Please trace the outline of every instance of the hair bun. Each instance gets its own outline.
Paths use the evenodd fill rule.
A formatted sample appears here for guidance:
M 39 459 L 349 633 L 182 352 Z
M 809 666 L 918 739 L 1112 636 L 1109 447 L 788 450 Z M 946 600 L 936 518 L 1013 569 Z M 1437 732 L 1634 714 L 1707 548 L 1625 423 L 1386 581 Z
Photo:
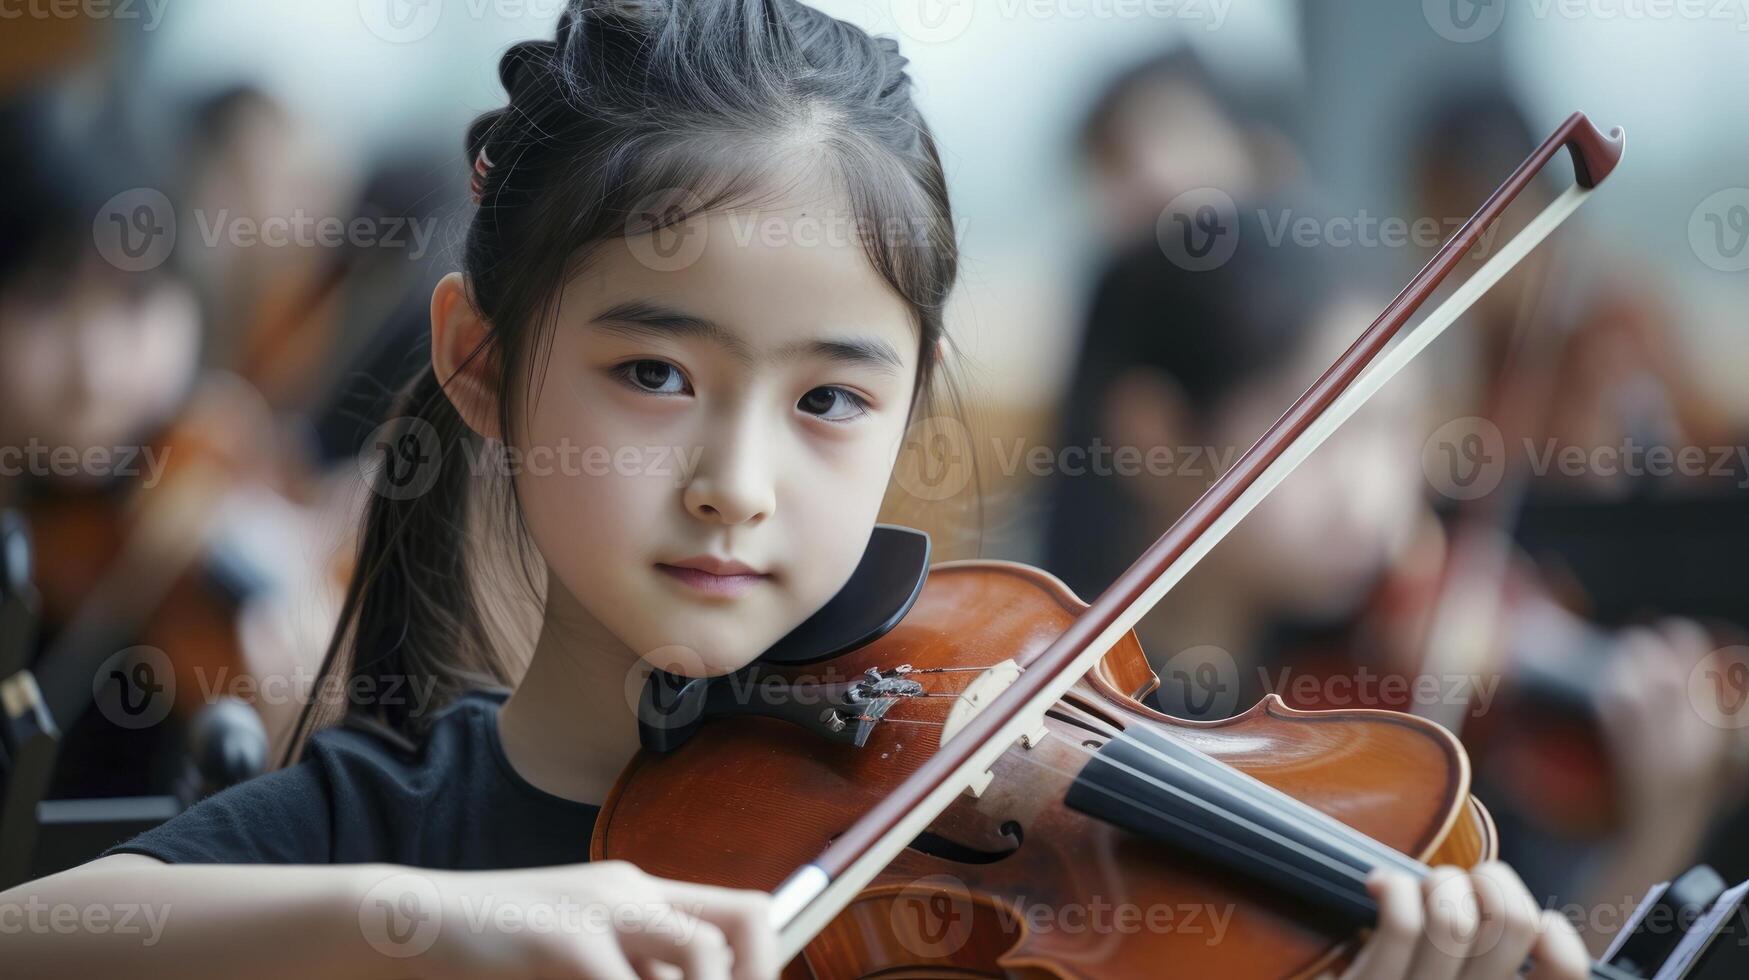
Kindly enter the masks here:
M 557 62 L 558 44 L 550 40 L 528 40 L 512 45 L 499 61 L 499 76 L 512 105 L 526 98 L 537 87 L 550 88 L 553 70 Z
M 611 20 L 627 23 L 652 23 L 665 19 L 672 14 L 674 7 L 681 0 L 574 0 L 568 12 L 600 21 Z

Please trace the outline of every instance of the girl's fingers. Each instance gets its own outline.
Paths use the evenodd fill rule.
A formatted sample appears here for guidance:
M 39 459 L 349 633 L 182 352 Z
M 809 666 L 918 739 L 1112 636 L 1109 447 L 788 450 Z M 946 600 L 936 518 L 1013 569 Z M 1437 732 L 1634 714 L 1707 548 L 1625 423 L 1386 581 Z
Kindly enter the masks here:
M 777 935 L 770 921 L 770 896 L 762 892 L 666 880 L 664 894 L 669 901 L 711 924 L 724 935 L 733 951 L 733 980 L 770 980 L 779 974 L 782 964 L 778 962 Z
M 1343 975 L 1343 980 L 1398 980 L 1406 975 L 1423 925 L 1421 892 L 1416 882 L 1408 876 L 1397 872 L 1377 871 L 1367 878 L 1366 887 L 1378 906 L 1378 922 L 1353 963 Z
M 653 964 L 669 964 L 678 968 L 688 980 L 730 980 L 731 951 L 722 931 L 712 924 L 699 919 L 678 908 L 670 907 L 618 931 L 620 946 L 628 960 L 643 965 L 645 978 L 661 976 L 660 967 Z
M 564 967 L 563 977 L 579 980 L 649 980 L 646 975 L 634 969 L 617 944 L 611 941 L 590 942 L 574 953 Z
M 1481 920 L 1481 933 L 1471 951 L 1471 958 L 1460 976 L 1468 980 L 1515 977 L 1538 941 L 1538 931 L 1543 926 L 1541 910 L 1519 877 L 1507 866 L 1498 862 L 1487 862 L 1476 868 L 1472 874 Z
M 1416 947 L 1410 975 L 1420 980 L 1453 980 L 1468 965 L 1472 949 L 1480 936 L 1481 922 L 1475 887 L 1469 874 L 1455 867 L 1445 866 L 1434 869 L 1421 883 L 1424 927 Z
M 1543 911 L 1540 916 L 1536 942 L 1531 951 L 1533 966 L 1530 980 L 1584 980 L 1589 974 L 1590 960 L 1584 945 L 1573 926 L 1565 917 L 1555 911 Z

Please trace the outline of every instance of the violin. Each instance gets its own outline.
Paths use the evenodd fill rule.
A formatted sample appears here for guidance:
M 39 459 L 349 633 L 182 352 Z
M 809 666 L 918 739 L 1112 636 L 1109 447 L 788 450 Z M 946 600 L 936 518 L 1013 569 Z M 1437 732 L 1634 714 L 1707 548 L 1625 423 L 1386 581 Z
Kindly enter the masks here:
M 1190 976 L 1303 977 L 1342 963 L 1378 912 L 1363 883 L 1379 867 L 1425 877 L 1432 862 L 1472 866 L 1495 853 L 1495 827 L 1470 792 L 1470 765 L 1458 740 L 1439 724 L 1410 715 L 1372 710 L 1298 712 L 1271 696 L 1233 720 L 1189 723 L 1152 710 L 1138 700 L 1158 684 L 1131 627 L 1339 425 L 1580 204 L 1615 167 L 1624 146 L 1620 129 L 1607 138 L 1576 112 L 1517 169 L 1348 350 L 1227 473 L 1090 605 L 1045 571 L 1006 561 L 966 560 L 927 566 L 927 546 L 905 546 L 905 529 L 877 525 L 862 566 L 835 598 L 742 672 L 710 678 L 652 673 L 639 700 L 640 750 L 605 799 L 591 838 L 591 859 L 627 859 L 650 874 L 770 892 L 786 978 L 880 976 L 1144 977 L 1169 969 Z M 1562 147 L 1571 151 L 1577 182 L 1410 332 L 1397 332 L 1523 187 Z M 1594 977 L 1630 978 L 1678 960 L 1659 935 L 1592 967 Z M 1711 882 L 1684 879 L 1659 892 L 1664 901 L 1708 893 Z M 923 556 L 909 584 L 893 555 Z M 1719 887 L 1704 899 L 1709 910 L 1734 902 Z

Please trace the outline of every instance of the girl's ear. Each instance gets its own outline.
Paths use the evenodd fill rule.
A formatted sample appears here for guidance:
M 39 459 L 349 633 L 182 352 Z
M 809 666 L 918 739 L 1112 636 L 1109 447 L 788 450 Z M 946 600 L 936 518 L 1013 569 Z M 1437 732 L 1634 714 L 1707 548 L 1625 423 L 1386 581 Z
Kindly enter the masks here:
M 481 437 L 500 439 L 497 385 L 492 362 L 484 346 L 490 337 L 491 327 L 476 311 L 466 295 L 465 279 L 460 272 L 449 272 L 435 287 L 431 303 L 431 348 L 432 366 L 445 394 L 466 424 Z

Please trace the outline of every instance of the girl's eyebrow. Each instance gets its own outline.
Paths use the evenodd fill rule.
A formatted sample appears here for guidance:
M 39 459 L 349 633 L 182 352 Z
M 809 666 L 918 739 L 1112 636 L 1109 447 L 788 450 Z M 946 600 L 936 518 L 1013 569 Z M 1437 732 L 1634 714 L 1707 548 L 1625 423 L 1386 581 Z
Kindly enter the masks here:
M 596 315 L 591 322 L 610 332 L 633 337 L 696 338 L 713 342 L 750 368 L 759 360 L 750 346 L 736 332 L 713 321 L 646 300 L 631 300 L 616 304 Z M 870 367 L 888 374 L 898 373 L 904 362 L 892 345 L 881 339 L 867 336 L 796 341 L 773 349 L 766 359 L 776 364 L 799 357 L 811 356 L 835 362 Z

